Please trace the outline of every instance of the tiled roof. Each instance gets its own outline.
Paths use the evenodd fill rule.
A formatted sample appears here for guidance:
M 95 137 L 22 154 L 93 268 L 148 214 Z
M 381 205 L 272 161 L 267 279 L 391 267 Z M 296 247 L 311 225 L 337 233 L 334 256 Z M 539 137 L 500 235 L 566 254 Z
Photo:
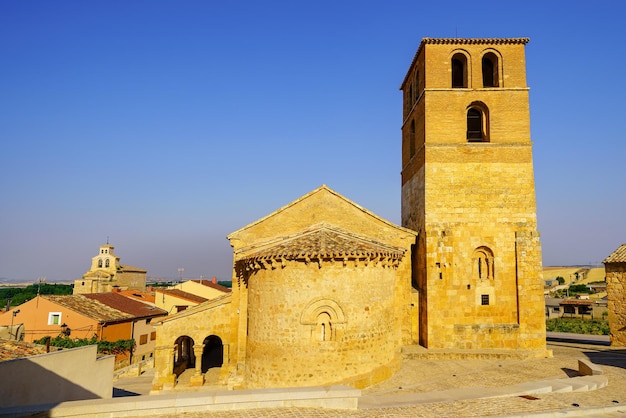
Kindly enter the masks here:
M 99 302 L 120 311 L 131 315 L 136 318 L 142 318 L 166 315 L 167 312 L 154 306 L 138 301 L 115 292 L 107 292 L 105 293 L 84 294 L 85 297 Z
M 130 298 L 148 303 L 155 304 L 155 298 L 154 294 L 140 291 L 136 290 L 129 289 L 127 290 L 116 290 L 116 292 L 120 294 Z
M 163 293 L 167 295 L 197 303 L 202 303 L 207 301 L 208 299 L 177 289 L 157 289 L 155 293 Z
M 116 322 L 126 320 L 133 318 L 133 315 L 127 313 L 106 305 L 94 299 L 89 298 L 84 295 L 42 295 L 41 297 L 46 299 L 52 302 L 65 307 L 92 319 L 102 322 Z
M 276 244 L 247 256 L 246 259 L 268 259 L 273 258 L 294 259 L 317 258 L 343 258 L 366 257 L 387 257 L 391 259 L 402 259 L 405 249 L 386 245 L 367 238 L 357 236 L 339 228 L 323 224 L 319 224 L 293 237 L 287 237 Z
M 27 357 L 35 355 L 44 354 L 47 352 L 46 346 L 23 342 L 24 341 L 4 340 L 0 340 L 0 362 L 10 360 Z M 51 350 L 56 350 L 56 348 L 51 347 Z
M 120 270 L 130 272 L 147 272 L 147 270 L 146 270 L 128 265 L 120 265 L 119 271 Z
M 216 283 L 214 283 L 210 280 L 203 279 L 199 279 L 197 280 L 190 280 L 192 281 L 200 284 L 226 293 L 231 292 L 231 289 Z
M 593 301 L 588 299 L 566 299 L 562 301 L 561 300 L 560 305 L 593 305 Z
M 618 248 L 602 262 L 605 264 L 610 263 L 622 263 L 626 262 L 626 244 L 623 244 Z

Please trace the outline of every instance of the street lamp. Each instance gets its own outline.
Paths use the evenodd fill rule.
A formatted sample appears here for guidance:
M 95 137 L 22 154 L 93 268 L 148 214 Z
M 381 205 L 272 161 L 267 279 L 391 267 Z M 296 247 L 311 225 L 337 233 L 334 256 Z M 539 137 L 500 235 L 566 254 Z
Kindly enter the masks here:
M 61 326 L 61 334 L 62 334 L 68 338 L 71 333 L 71 329 L 66 325 L 68 324 L 63 323 Z
M 20 310 L 19 309 L 12 312 L 11 325 L 11 334 L 13 337 L 13 327 L 14 319 L 19 312 L 20 314 Z M 17 341 L 17 334 L 16 332 L 14 336 Z

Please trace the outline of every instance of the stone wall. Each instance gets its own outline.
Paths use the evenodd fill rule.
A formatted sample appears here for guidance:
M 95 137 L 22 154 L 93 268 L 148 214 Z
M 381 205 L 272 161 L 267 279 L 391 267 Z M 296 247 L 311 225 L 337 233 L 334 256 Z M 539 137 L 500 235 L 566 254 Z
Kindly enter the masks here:
M 626 347 L 626 263 L 605 263 L 606 267 L 607 295 L 608 299 L 608 318 L 610 330 L 610 336 L 611 346 L 622 347 Z

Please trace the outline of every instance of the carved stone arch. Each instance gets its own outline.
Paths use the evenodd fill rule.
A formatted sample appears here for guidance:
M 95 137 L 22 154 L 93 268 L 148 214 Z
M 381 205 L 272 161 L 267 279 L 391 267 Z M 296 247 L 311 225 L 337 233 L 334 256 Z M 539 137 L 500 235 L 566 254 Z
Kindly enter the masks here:
M 331 321 L 337 324 L 344 323 L 346 322 L 343 310 L 337 302 L 331 299 L 325 298 L 317 298 L 308 303 L 304 309 L 301 316 L 301 323 L 305 325 L 312 325 L 317 324 L 317 318 L 321 313 L 326 312 L 329 316 Z
M 336 326 L 346 322 L 343 310 L 339 304 L 334 300 L 323 298 L 319 298 L 310 302 L 305 308 L 301 316 L 301 324 L 310 326 L 312 340 L 321 342 L 332 341 L 336 340 Z

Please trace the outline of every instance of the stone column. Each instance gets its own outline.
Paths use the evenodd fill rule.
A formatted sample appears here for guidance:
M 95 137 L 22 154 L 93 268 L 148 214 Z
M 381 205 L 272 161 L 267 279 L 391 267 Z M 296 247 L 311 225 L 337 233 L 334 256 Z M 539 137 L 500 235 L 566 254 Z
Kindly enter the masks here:
M 205 380 L 201 370 L 202 362 L 202 356 L 204 348 L 204 344 L 194 344 L 193 351 L 194 349 L 195 363 L 195 371 L 194 375 L 190 378 L 190 386 L 202 386 Z
M 177 348 L 175 344 L 170 346 L 163 346 L 155 347 L 154 351 L 155 355 L 154 363 L 155 373 L 152 386 L 152 392 L 157 392 L 174 388 L 176 381 L 176 376 L 173 372 L 175 352 Z

